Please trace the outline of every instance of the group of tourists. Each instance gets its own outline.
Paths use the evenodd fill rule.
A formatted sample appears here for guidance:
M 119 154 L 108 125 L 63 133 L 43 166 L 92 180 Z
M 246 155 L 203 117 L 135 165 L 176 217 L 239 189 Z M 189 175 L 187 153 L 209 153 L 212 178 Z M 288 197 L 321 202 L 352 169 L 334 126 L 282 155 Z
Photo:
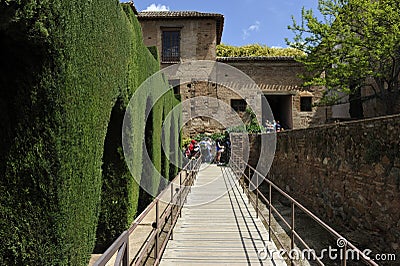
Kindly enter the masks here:
M 224 139 L 220 138 L 215 141 L 208 137 L 204 138 L 199 142 L 193 139 L 191 140 L 190 144 L 186 146 L 185 151 L 185 156 L 187 159 L 198 158 L 202 154 L 202 162 L 209 163 L 214 163 L 218 165 L 222 165 L 228 163 L 230 155 L 230 142 L 228 137 Z
M 264 125 L 267 133 L 275 132 L 279 132 L 284 130 L 284 129 L 281 125 L 278 119 L 277 121 L 273 120 L 272 122 L 268 120 L 266 120 L 265 125 Z
M 195 140 L 194 139 L 192 140 L 191 141 L 189 145 L 188 144 L 185 150 L 185 157 L 189 159 L 200 156 L 199 155 L 199 146 Z

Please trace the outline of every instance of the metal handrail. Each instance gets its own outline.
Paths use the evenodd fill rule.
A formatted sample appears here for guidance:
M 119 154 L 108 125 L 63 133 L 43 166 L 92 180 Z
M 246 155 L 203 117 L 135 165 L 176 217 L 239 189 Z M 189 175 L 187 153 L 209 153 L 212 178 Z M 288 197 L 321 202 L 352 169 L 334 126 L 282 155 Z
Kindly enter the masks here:
M 284 247 L 280 239 L 271 228 L 271 216 L 274 212 L 279 217 L 290 230 L 291 249 L 295 249 L 295 240 L 298 239 L 308 250 L 309 247 L 303 238 L 302 239 L 296 230 L 294 225 L 295 217 L 295 209 L 296 207 L 302 211 L 320 225 L 328 232 L 339 240 L 340 239 L 345 240 L 345 238 L 324 222 L 305 207 L 281 189 L 269 179 L 247 163 L 239 156 L 234 153 L 231 153 L 230 165 L 237 178 L 239 173 L 249 183 L 247 187 L 244 180 L 240 182 L 244 190 L 247 194 L 250 201 L 250 192 L 249 188 L 251 184 L 255 189 L 253 191 L 256 195 L 255 205 L 257 216 L 258 218 L 259 210 L 259 197 L 263 198 L 268 207 L 269 216 L 267 222 L 263 214 L 262 216 L 268 225 L 269 239 L 271 242 L 271 232 L 275 237 L 283 248 Z M 286 220 L 272 204 L 272 187 L 281 195 L 290 201 L 291 205 L 291 220 L 289 224 Z M 344 250 L 345 256 L 341 258 L 342 265 L 346 266 L 347 260 L 346 252 L 349 248 L 356 252 L 361 260 L 368 265 L 379 266 L 372 259 L 368 257 L 350 242 L 346 240 L 345 242 Z M 251 180 L 251 172 L 261 178 L 269 185 L 269 200 L 264 196 L 259 189 Z M 324 265 L 319 258 L 315 257 L 316 261 L 321 265 Z M 294 261 L 291 257 L 291 264 L 294 265 Z M 248 168 L 248 173 L 246 176 L 245 169 Z
M 102 255 L 95 263 L 94 266 L 105 266 L 116 254 L 117 256 L 114 265 L 142 265 L 144 259 L 147 259 L 150 255 L 149 249 L 154 251 L 154 265 L 158 265 L 169 239 L 173 237 L 173 229 L 178 219 L 181 215 L 181 211 L 184 203 L 199 170 L 201 163 L 201 154 L 198 158 L 190 160 L 182 169 L 178 174 L 168 185 L 146 208 L 134 221 L 128 230 L 124 231 L 118 238 Z M 132 261 L 129 260 L 129 237 L 155 207 L 155 220 L 152 224 L 152 228 L 147 237 L 145 242 L 139 249 Z M 164 210 L 160 215 L 159 205 L 160 199 L 169 189 L 171 191 L 170 200 Z M 160 243 L 161 229 L 164 229 L 167 224 L 168 220 L 171 226 L 162 244 Z M 174 208 L 177 207 L 176 213 L 180 215 L 174 215 Z M 178 187 L 174 190 L 175 182 Z M 181 178 L 184 173 L 184 179 Z

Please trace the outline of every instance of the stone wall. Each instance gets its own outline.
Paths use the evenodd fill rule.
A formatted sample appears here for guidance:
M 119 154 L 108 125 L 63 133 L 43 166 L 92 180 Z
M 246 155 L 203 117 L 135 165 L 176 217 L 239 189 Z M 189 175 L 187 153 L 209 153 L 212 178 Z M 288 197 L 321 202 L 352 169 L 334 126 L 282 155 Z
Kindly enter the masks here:
M 319 87 L 311 87 L 305 88 L 301 87 L 302 81 L 299 76 L 305 71 L 304 66 L 296 61 L 291 57 L 257 57 L 235 58 L 216 58 L 216 45 L 219 40 L 217 35 L 218 21 L 212 17 L 191 18 L 181 17 L 150 18 L 145 16 L 139 16 L 145 45 L 158 47 L 158 52 L 162 51 L 162 31 L 166 28 L 172 28 L 179 29 L 181 34 L 180 51 L 181 62 L 196 60 L 210 60 L 225 63 L 240 70 L 249 76 L 257 84 L 264 95 L 269 95 L 270 99 L 267 99 L 272 107 L 272 100 L 275 106 L 273 109 L 275 120 L 280 120 L 281 125 L 285 128 L 303 128 L 324 123 L 327 117 L 326 108 L 315 107 L 322 96 L 323 89 Z M 180 85 L 178 90 L 181 95 L 181 99 L 185 100 L 200 96 L 214 97 L 230 105 L 232 99 L 257 102 L 257 106 L 261 111 L 262 103 L 261 95 L 257 94 L 244 97 L 235 93 L 226 86 L 219 84 L 202 82 L 194 78 L 187 83 L 180 79 Z M 222 122 L 215 119 L 193 117 L 192 112 L 183 114 L 190 118 L 183 131 L 184 135 L 195 135 L 199 133 L 210 133 L 222 131 L 226 128 Z M 313 107 L 309 110 L 301 110 L 300 105 L 302 97 L 311 97 Z M 212 108 L 211 113 L 220 113 L 220 106 L 217 102 L 213 107 L 208 104 L 200 107 Z M 162 68 L 172 65 L 171 63 L 161 62 Z M 263 118 L 265 124 L 268 115 L 264 112 Z M 227 118 L 227 124 L 233 124 Z M 221 77 L 214 77 L 214 81 Z M 247 94 L 251 93 L 252 86 Z M 259 109 L 252 112 L 258 113 Z
M 302 128 L 325 123 L 326 117 L 326 112 L 324 108 L 314 106 L 318 103 L 322 96 L 323 89 L 318 87 L 302 88 L 301 85 L 302 81 L 298 76 L 304 72 L 304 67 L 292 58 L 288 57 L 281 57 L 277 58 L 256 58 L 252 59 L 246 58 L 218 58 L 218 62 L 225 63 L 236 68 L 251 78 L 258 86 L 257 90 L 261 90 L 264 95 L 283 96 L 290 98 L 286 104 L 282 102 L 282 113 L 285 113 L 285 117 L 289 117 L 290 128 Z M 250 91 L 246 92 L 246 88 L 241 88 L 242 95 L 239 95 L 231 90 L 229 86 L 225 86 L 221 84 L 193 80 L 188 83 L 183 83 L 182 79 L 179 87 L 179 91 L 182 101 L 201 96 L 213 97 L 226 103 L 230 107 L 232 99 L 245 99 L 248 101 L 259 102 L 255 105 L 260 107 L 261 97 L 258 93 L 252 94 L 253 87 L 250 86 Z M 187 123 L 183 131 L 184 135 L 196 135 L 196 133 L 215 132 L 222 131 L 226 128 L 222 122 L 229 124 L 232 122 L 228 117 L 224 117 L 224 121 L 217 123 L 205 118 L 202 124 L 202 118 L 196 118 Z M 300 106 L 300 101 L 301 97 L 312 97 L 313 110 L 307 111 L 301 111 Z M 221 113 L 221 105 L 217 102 L 213 105 L 207 104 L 200 106 L 192 106 L 192 109 L 204 107 L 210 108 L 210 112 Z M 238 112 L 238 114 L 242 119 L 245 114 Z M 253 112 L 262 112 L 259 108 Z M 220 77 L 214 77 L 217 81 Z M 275 114 L 275 120 L 279 120 Z
M 394 252 L 399 255 L 400 219 L 400 115 L 396 115 L 353 122 L 349 122 L 311 128 L 278 133 L 275 158 L 270 173 L 271 180 L 320 217 L 342 233 L 361 247 L 367 247 L 377 252 L 389 253 Z
M 235 112 L 231 107 L 231 100 L 237 100 L 246 99 L 246 106 L 251 106 L 252 110 L 257 114 L 261 114 L 262 100 L 258 87 L 247 77 L 244 78 L 241 72 L 231 67 L 219 63 L 215 61 L 196 61 L 198 62 L 171 66 L 171 67 L 164 70 L 164 74 L 174 88 L 175 93 L 179 93 L 182 101 L 182 117 L 184 126 L 183 131 L 184 136 L 192 136 L 198 133 L 212 133 L 225 130 L 227 128 L 240 125 L 249 117 L 245 107 Z
M 188 121 L 183 128 L 182 132 L 184 136 L 194 136 L 200 133 L 208 133 L 223 132 L 228 127 L 240 125 L 242 121 L 246 121 L 247 116 L 245 112 L 233 112 L 230 108 L 232 99 L 242 99 L 242 97 L 229 88 L 213 82 L 198 81 L 194 81 L 188 84 L 180 84 L 180 92 L 182 101 L 189 100 L 195 97 L 211 97 L 203 101 L 196 98 L 196 100 L 190 102 L 191 106 L 183 111 L 183 117 L 184 121 Z M 195 116 L 201 111 L 208 116 L 198 117 Z M 237 114 L 240 119 L 238 121 L 236 114 Z M 210 118 L 215 116 L 215 119 Z
M 299 76 L 305 72 L 304 66 L 290 57 L 268 57 L 250 58 L 218 58 L 217 61 L 228 64 L 238 69 L 246 74 L 255 81 L 265 95 L 284 95 L 291 96 L 291 106 L 289 107 L 292 114 L 292 123 L 291 128 L 297 129 L 325 123 L 327 114 L 325 108 L 315 106 L 321 98 L 324 89 L 320 87 L 309 87 L 307 88 L 301 87 L 302 81 Z M 301 111 L 300 106 L 300 98 L 305 96 L 312 97 L 312 101 L 313 107 L 311 111 Z

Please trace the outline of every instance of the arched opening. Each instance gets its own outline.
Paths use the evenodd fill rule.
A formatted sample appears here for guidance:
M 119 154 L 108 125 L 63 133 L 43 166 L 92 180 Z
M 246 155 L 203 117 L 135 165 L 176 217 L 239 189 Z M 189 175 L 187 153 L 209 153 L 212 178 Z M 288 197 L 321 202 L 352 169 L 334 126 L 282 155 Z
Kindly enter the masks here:
M 179 147 L 179 150 L 177 160 L 177 170 L 176 168 L 177 173 L 183 168 L 182 163 L 183 165 L 183 151 L 181 151 L 182 141 L 182 133 L 181 129 L 182 123 L 182 118 L 180 115 L 177 120 L 176 131 L 177 136 L 178 134 L 178 139 L 177 146 L 178 144 L 177 150 L 177 152 Z
M 161 175 L 165 178 L 161 178 L 158 190 L 158 194 L 159 193 L 166 187 L 167 183 L 166 179 L 168 179 L 169 165 L 169 163 L 166 155 L 169 151 L 169 147 L 166 142 L 166 135 L 164 130 L 162 130 L 161 133 L 161 139 L 162 143 L 161 148 Z M 165 106 L 164 106 L 162 116 L 162 120 L 164 124 L 165 121 Z M 165 148 L 166 150 L 163 149 Z
M 127 186 L 130 173 L 123 158 L 120 153 L 120 149 L 122 141 L 122 126 L 125 110 L 121 99 L 118 99 L 112 110 L 104 144 L 102 172 L 102 181 L 101 204 L 100 215 L 96 233 L 96 243 L 94 253 L 103 253 L 113 242 L 123 230 L 125 230 L 128 224 L 127 210 L 128 206 L 128 195 Z
M 170 162 L 169 163 L 169 171 L 168 176 L 169 174 L 169 179 L 172 180 L 175 176 L 177 173 L 177 166 L 175 165 L 178 160 L 177 153 L 178 151 L 176 143 L 177 142 L 176 138 L 177 124 L 175 120 L 174 114 L 172 112 L 171 117 L 171 121 L 170 128 L 169 133 L 170 131 L 169 140 L 170 144 L 169 149 Z
M 153 166 L 151 163 L 143 161 L 143 165 L 141 178 L 140 182 L 139 195 L 138 208 L 137 213 L 139 214 L 152 202 L 153 196 L 143 189 L 143 187 L 150 188 L 152 184 L 151 184 L 153 173 Z M 153 161 L 153 147 L 152 143 L 153 139 L 152 137 L 153 133 L 153 112 L 152 105 L 153 107 L 152 101 L 149 96 L 146 101 L 146 107 L 145 111 L 146 115 L 148 114 L 145 127 L 144 137 L 145 141 L 143 142 L 142 159 L 146 157 L 146 153 L 150 160 Z

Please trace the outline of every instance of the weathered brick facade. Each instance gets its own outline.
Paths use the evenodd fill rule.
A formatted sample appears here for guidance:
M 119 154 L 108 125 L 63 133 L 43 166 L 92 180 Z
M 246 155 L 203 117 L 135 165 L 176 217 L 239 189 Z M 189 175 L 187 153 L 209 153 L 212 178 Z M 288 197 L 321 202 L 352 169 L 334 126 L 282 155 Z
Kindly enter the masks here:
M 258 85 L 258 89 L 262 92 L 267 99 L 274 114 L 276 120 L 280 120 L 285 129 L 291 129 L 304 128 L 325 123 L 330 113 L 330 108 L 318 107 L 316 105 L 322 96 L 323 88 L 317 87 L 305 88 L 301 87 L 302 82 L 298 75 L 304 72 L 304 67 L 299 63 L 290 57 L 265 57 L 263 58 L 217 58 L 217 62 L 227 64 L 241 71 L 252 79 Z M 198 81 L 195 80 L 178 86 L 182 101 L 201 96 L 213 97 L 225 103 L 230 106 L 232 100 L 242 99 L 242 97 L 230 89 L 229 87 L 219 83 Z M 223 131 L 226 127 L 222 124 L 210 118 L 205 118 L 195 117 L 188 122 L 184 129 L 184 135 L 195 135 L 198 133 L 209 133 Z M 312 106 L 308 111 L 301 110 L 301 106 L 300 102 L 302 97 L 310 97 Z M 246 100 L 261 102 L 261 95 L 253 94 L 248 94 Z M 198 108 L 214 108 L 213 112 L 218 113 L 218 103 L 213 106 L 208 105 L 192 106 Z M 247 115 L 243 112 L 238 112 L 239 116 L 245 119 Z M 228 124 L 232 123 L 227 116 L 224 121 Z M 256 109 L 255 112 L 261 111 L 261 109 Z M 218 81 L 218 76 L 213 79 Z
M 176 29 L 180 32 L 180 62 L 199 60 L 216 60 L 216 45 L 220 43 L 221 39 L 222 31 L 224 20 L 223 16 L 219 14 L 194 12 L 189 11 L 177 12 L 139 12 L 138 19 L 141 23 L 144 42 L 146 46 L 156 46 L 160 54 L 160 58 L 162 58 L 162 34 L 163 30 Z M 160 66 L 165 67 L 171 65 L 171 62 L 162 62 Z
M 323 89 L 317 87 L 301 88 L 302 81 L 298 76 L 305 71 L 303 65 L 297 62 L 291 57 L 260 57 L 238 58 L 216 58 L 216 45 L 220 44 L 224 20 L 222 15 L 218 14 L 191 12 L 142 12 L 137 15 L 142 27 L 144 41 L 147 46 L 156 46 L 162 59 L 163 47 L 163 31 L 172 29 L 180 32 L 179 55 L 179 62 L 186 62 L 198 60 L 209 60 L 227 64 L 240 70 L 254 80 L 261 92 L 265 95 L 274 115 L 275 120 L 279 120 L 283 127 L 287 129 L 301 128 L 324 123 L 330 112 L 325 108 L 314 107 L 322 96 Z M 176 92 L 180 94 L 182 101 L 201 96 L 214 97 L 230 106 L 232 100 L 243 100 L 255 102 L 258 109 L 252 111 L 260 113 L 262 106 L 267 104 L 261 100 L 261 95 L 248 95 L 244 97 L 240 96 L 224 85 L 217 82 L 218 77 L 211 77 L 212 82 L 196 79 L 185 81 L 177 79 L 178 84 L 174 84 Z M 184 120 L 188 121 L 183 130 L 184 135 L 195 135 L 199 133 L 211 133 L 225 130 L 226 125 L 209 117 L 195 117 L 195 108 L 211 108 L 210 113 L 221 113 L 219 103 L 200 105 L 193 104 L 188 111 L 184 112 Z M 166 62 L 162 60 L 161 66 L 166 67 L 178 62 Z M 308 100 L 306 109 L 301 108 L 303 99 Z M 222 121 L 232 125 L 233 120 L 227 117 Z M 239 116 L 245 119 L 245 113 L 238 112 Z M 263 111 L 263 121 L 267 116 Z
M 255 81 L 260 88 L 264 95 L 269 96 L 276 97 L 278 101 L 286 98 L 287 103 L 281 102 L 286 105 L 282 113 L 289 112 L 282 115 L 287 117 L 287 127 L 292 129 L 303 128 L 324 123 L 330 111 L 329 109 L 317 107 L 315 106 L 322 97 L 323 88 L 319 87 L 313 87 L 307 88 L 301 87 L 302 81 L 299 76 L 305 71 L 304 66 L 300 63 L 296 62 L 292 57 L 250 57 L 246 58 L 219 58 L 216 60 L 230 65 L 242 71 Z M 301 97 L 312 97 L 312 102 L 313 108 L 309 111 L 302 111 L 300 107 L 300 101 Z M 279 116 L 280 114 L 274 112 L 275 117 Z M 279 112 L 278 107 L 275 112 Z M 270 99 L 267 99 L 272 105 Z

